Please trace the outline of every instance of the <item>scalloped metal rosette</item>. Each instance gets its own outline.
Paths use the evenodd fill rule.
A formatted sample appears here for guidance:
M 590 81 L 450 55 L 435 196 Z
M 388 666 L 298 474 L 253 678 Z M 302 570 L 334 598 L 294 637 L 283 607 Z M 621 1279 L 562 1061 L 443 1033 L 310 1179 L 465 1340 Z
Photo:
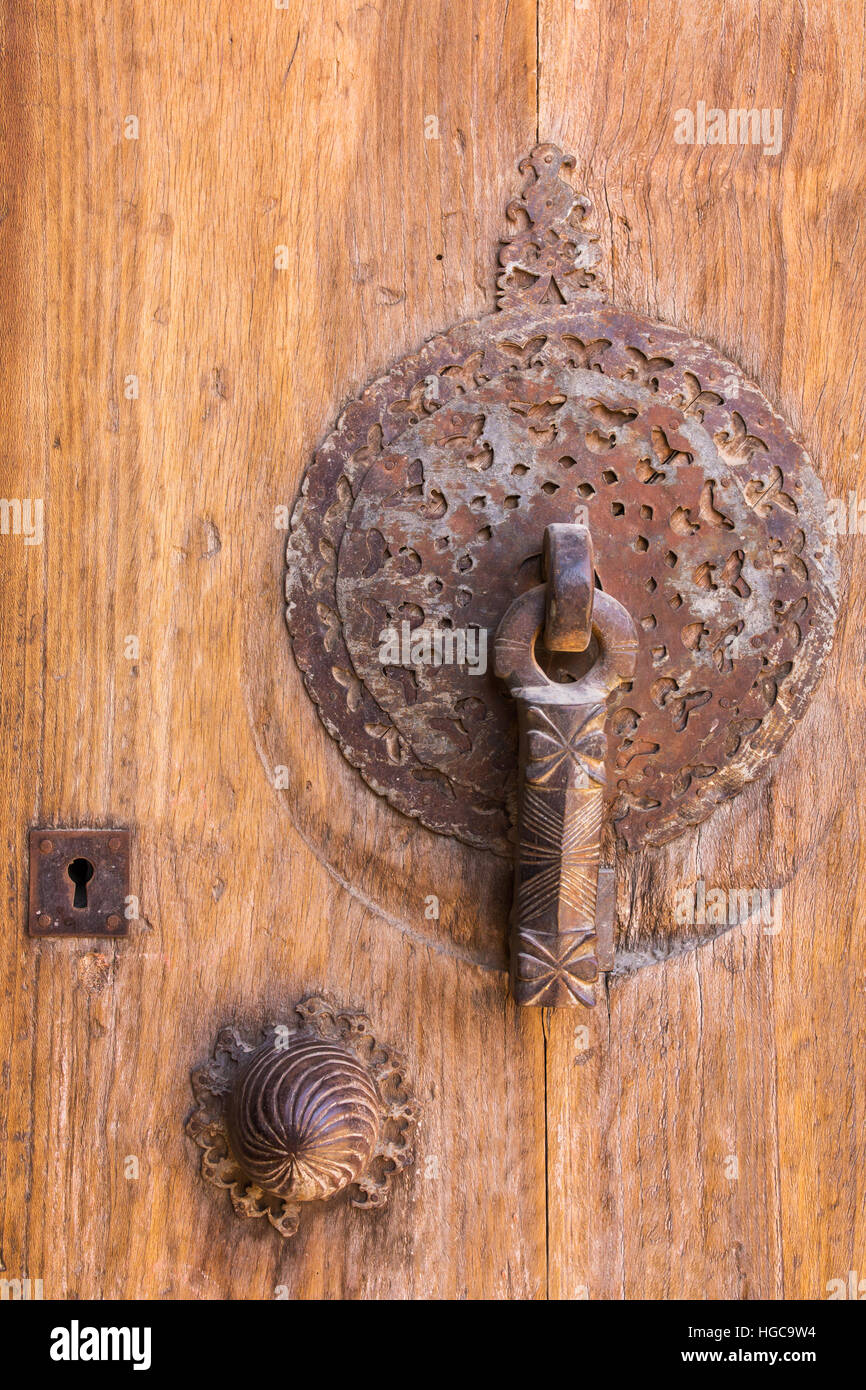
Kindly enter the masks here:
M 515 596 L 540 582 L 541 539 L 548 524 L 586 517 L 594 543 L 597 584 L 627 608 L 639 630 L 635 679 L 612 694 L 606 709 L 606 789 L 616 827 L 630 847 L 664 842 L 699 821 L 766 769 L 804 711 L 833 637 L 838 571 L 822 488 L 804 450 L 763 394 L 713 348 L 684 332 L 606 303 L 586 203 L 561 176 L 569 162 L 554 146 L 539 146 L 522 166 L 527 186 L 508 206 L 516 234 L 500 253 L 500 311 L 438 335 L 367 388 L 345 411 L 306 472 L 288 544 L 287 611 L 294 653 L 325 726 L 372 789 L 432 830 L 509 855 L 517 770 L 517 727 L 513 704 L 492 674 L 464 661 L 411 660 L 412 636 L 438 632 L 441 647 L 460 652 L 452 633 L 491 649 L 498 623 Z M 382 633 L 409 634 L 409 661 L 383 661 Z M 555 679 L 570 679 L 570 658 L 551 655 L 546 666 Z

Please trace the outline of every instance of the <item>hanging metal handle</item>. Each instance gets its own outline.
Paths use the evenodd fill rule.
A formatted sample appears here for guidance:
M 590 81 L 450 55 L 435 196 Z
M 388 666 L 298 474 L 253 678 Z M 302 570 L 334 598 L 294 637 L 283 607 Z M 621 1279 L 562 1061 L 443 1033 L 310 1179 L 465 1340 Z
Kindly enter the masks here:
M 596 904 L 602 819 L 604 814 L 605 704 L 609 692 L 633 675 L 637 651 L 637 631 L 625 607 L 595 588 L 592 543 L 586 526 L 563 523 L 547 528 L 544 548 L 546 581 L 515 600 L 501 620 L 495 641 L 495 669 L 517 702 L 520 736 L 520 775 L 511 952 L 513 992 L 518 1003 L 539 1006 L 594 1004 L 599 968 L 596 928 Z M 544 629 L 545 644 L 554 651 L 588 651 L 593 660 L 583 676 L 569 684 L 552 681 L 537 664 L 534 645 Z

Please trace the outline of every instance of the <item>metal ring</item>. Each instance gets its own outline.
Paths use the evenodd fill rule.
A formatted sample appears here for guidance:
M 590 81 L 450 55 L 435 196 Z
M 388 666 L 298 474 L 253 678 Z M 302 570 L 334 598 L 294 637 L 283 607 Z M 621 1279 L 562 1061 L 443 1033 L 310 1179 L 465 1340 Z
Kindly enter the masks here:
M 551 680 L 539 667 L 534 652 L 535 642 L 540 633 L 544 614 L 545 586 L 538 586 L 516 598 L 501 620 L 494 643 L 495 675 L 505 680 L 512 696 L 540 703 L 577 704 L 604 699 L 617 685 L 633 677 L 637 652 L 637 632 L 630 614 L 618 601 L 600 591 L 595 594 L 592 628 L 599 646 L 599 656 L 589 671 L 577 681 L 562 684 Z
M 554 523 L 547 526 L 544 536 L 543 573 L 547 583 L 546 611 L 543 641 L 548 650 L 554 652 L 580 652 L 586 649 L 591 638 L 593 605 L 595 593 L 592 538 L 586 526 L 572 523 Z

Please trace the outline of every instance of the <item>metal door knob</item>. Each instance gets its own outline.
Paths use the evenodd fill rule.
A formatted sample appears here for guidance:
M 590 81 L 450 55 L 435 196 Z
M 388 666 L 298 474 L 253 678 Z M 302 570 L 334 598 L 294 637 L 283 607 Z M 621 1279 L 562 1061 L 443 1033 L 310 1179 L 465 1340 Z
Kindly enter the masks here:
M 383 1109 L 374 1080 L 347 1046 L 308 1035 L 294 1034 L 283 1047 L 279 1038 L 268 1040 L 244 1062 L 228 1096 L 227 1127 L 231 1149 L 242 1169 L 268 1193 L 298 1202 L 329 1198 L 360 1178 L 370 1163 L 381 1132 Z
M 369 1021 L 362 1013 L 335 1010 L 327 1001 L 311 997 L 296 1007 L 301 1025 L 270 1024 L 257 1039 L 247 1040 L 234 1027 L 221 1030 L 211 1061 L 193 1073 L 192 1082 L 197 1104 L 187 1123 L 187 1133 L 203 1150 L 202 1175 L 216 1186 L 228 1189 L 236 1212 L 243 1217 L 267 1216 L 284 1237 L 295 1233 L 302 1203 L 327 1200 L 354 1186 L 353 1206 L 378 1208 L 387 1202 L 392 1175 L 413 1162 L 412 1140 L 417 1119 L 417 1107 L 405 1084 L 403 1061 L 374 1038 Z

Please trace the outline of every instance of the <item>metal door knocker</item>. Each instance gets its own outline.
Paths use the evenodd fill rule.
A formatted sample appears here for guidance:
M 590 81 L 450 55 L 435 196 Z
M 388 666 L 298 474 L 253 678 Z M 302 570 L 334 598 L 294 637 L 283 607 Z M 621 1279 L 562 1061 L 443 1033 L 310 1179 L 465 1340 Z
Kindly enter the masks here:
M 600 864 L 604 816 L 629 848 L 665 843 L 762 773 L 801 717 L 833 638 L 838 574 L 822 488 L 804 451 L 762 393 L 708 344 L 607 302 L 587 203 L 562 176 L 575 161 L 545 143 L 520 164 L 526 186 L 506 209 L 515 232 L 499 251 L 498 312 L 438 335 L 350 403 L 308 468 L 294 513 L 288 551 L 287 612 L 295 656 L 326 727 L 373 790 L 432 830 L 516 860 L 511 970 L 515 997 L 525 1005 L 592 1004 L 598 972 L 611 968 L 611 864 Z M 495 672 L 464 659 L 495 642 Z M 385 650 L 383 633 L 401 639 Z

